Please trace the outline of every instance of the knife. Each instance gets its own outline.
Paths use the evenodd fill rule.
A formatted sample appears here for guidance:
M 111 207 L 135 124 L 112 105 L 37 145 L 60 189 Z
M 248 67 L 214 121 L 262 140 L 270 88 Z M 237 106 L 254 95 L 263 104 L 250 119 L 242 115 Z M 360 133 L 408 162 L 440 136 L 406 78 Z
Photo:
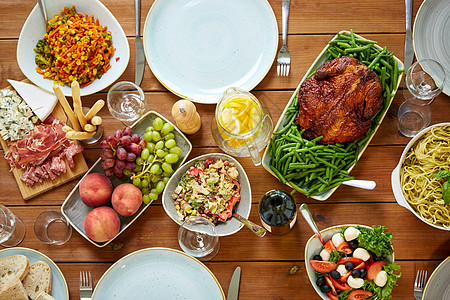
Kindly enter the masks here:
M 405 4 L 406 24 L 405 47 L 404 66 L 405 71 L 408 70 L 411 65 L 413 60 L 414 54 L 412 43 L 412 30 L 411 26 L 412 20 L 412 0 L 405 0 Z
M 135 84 L 139 86 L 141 84 L 144 72 L 145 64 L 145 56 L 144 51 L 143 44 L 140 38 L 140 7 L 141 1 L 139 0 L 135 0 L 135 8 L 136 26 L 136 30 L 135 53 Z
M 227 296 L 227 300 L 237 300 L 238 298 L 239 291 L 240 277 L 241 273 L 241 269 L 238 265 L 235 270 L 232 276 L 228 290 Z

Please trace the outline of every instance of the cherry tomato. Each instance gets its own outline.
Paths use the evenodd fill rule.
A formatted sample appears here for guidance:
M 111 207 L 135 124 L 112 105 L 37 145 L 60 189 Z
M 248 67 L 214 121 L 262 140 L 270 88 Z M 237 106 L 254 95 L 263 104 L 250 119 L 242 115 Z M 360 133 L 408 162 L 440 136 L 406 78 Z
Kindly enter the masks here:
M 350 288 L 347 283 L 342 283 L 335 279 L 331 278 L 330 279 L 334 287 L 340 290 L 347 291 L 345 290 L 350 290 Z
M 350 293 L 348 297 L 348 300 L 354 300 L 365 299 L 374 295 L 372 292 L 364 290 L 355 290 Z
M 340 264 L 344 264 L 344 266 L 347 262 L 351 262 L 355 265 L 359 265 L 362 261 L 363 263 L 363 260 L 358 258 L 352 257 L 344 257 L 340 259 L 339 259 L 337 263 Z
M 331 251 L 334 250 L 336 250 L 336 248 L 330 239 L 324 246 L 325 248 Z
M 326 295 L 329 299 L 334 300 L 338 300 L 338 297 L 333 295 L 330 291 L 329 293 L 326 293 Z
M 337 293 L 335 288 L 333 284 L 328 276 L 325 276 L 326 281 L 327 283 L 331 288 L 332 289 L 330 293 L 335 296 L 337 295 Z
M 337 267 L 337 265 L 332 262 L 326 261 L 324 261 L 310 260 L 310 263 L 313 269 L 319 272 L 324 273 L 328 273 L 336 269 Z
M 367 279 L 370 280 L 374 280 L 377 275 L 383 268 L 387 263 L 387 261 L 380 260 L 372 264 L 367 271 Z
M 337 251 L 343 252 L 347 254 L 351 254 L 353 251 L 353 250 L 349 245 L 347 242 L 343 242 L 337 247 Z

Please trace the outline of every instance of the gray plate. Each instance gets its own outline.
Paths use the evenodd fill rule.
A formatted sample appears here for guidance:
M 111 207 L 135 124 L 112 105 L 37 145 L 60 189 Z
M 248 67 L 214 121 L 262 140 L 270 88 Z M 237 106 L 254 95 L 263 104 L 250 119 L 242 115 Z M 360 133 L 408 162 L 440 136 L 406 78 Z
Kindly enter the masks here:
M 79 181 L 78 183 L 66 199 L 62 205 L 61 210 L 72 226 L 76 230 L 85 238 L 98 247 L 103 247 L 107 245 L 125 230 L 129 226 L 146 210 L 149 205 L 142 204 L 138 211 L 133 215 L 129 217 L 120 217 L 121 224 L 121 228 L 118 234 L 112 239 L 106 242 L 100 243 L 94 241 L 88 238 L 84 230 L 84 220 L 86 216 L 93 208 L 87 206 L 81 201 L 79 190 Z M 132 126 L 133 132 L 142 137 L 147 127 L 152 125 L 154 119 L 158 117 L 162 118 L 165 122 L 169 122 L 168 120 L 156 112 L 152 111 L 149 111 Z M 190 153 L 192 146 L 190 142 L 176 126 L 174 132 L 177 146 L 181 148 L 183 152 L 178 162 L 174 167 L 174 170 L 184 162 Z M 102 160 L 99 158 L 96 163 L 92 166 L 84 176 L 90 173 L 99 173 L 104 174 L 104 170 L 100 166 Z M 119 179 L 114 176 L 110 179 L 114 187 L 126 182 L 130 182 L 127 178 Z
M 450 299 L 450 284 L 449 286 L 450 278 L 450 255 L 436 268 L 430 277 L 425 287 L 424 292 L 422 299 L 425 300 L 443 300 Z

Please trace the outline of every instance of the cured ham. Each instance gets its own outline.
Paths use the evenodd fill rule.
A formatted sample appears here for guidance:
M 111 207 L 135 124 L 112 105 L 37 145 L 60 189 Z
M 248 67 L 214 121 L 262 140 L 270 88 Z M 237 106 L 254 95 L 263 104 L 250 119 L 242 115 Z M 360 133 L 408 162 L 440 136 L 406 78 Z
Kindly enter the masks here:
M 37 182 L 41 182 L 45 179 L 49 178 L 53 180 L 63 173 L 67 172 L 67 168 L 64 159 L 65 157 L 70 168 L 74 168 L 75 164 L 73 158 L 76 154 L 83 152 L 83 147 L 66 138 L 65 133 L 62 128 L 66 123 L 52 117 L 48 117 L 41 125 L 35 126 L 34 130 L 19 140 L 11 143 L 8 152 L 4 155 L 10 166 L 20 169 L 26 169 L 21 178 L 27 185 L 32 185 Z

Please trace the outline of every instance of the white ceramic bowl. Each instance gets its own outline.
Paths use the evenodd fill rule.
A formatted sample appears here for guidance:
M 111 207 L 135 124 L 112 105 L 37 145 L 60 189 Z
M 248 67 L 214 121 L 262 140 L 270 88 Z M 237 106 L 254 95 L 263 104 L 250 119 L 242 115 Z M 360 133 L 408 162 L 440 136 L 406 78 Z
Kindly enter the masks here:
M 449 286 L 450 278 L 450 255 L 440 264 L 436 268 L 433 272 L 426 284 L 422 298 L 423 300 L 450 299 L 450 284 Z
M 318 235 L 313 235 L 306 244 L 305 249 L 305 264 L 307 272 L 308 277 L 312 285 L 317 293 L 321 298 L 325 300 L 329 300 L 325 293 L 324 294 L 316 284 L 317 277 L 314 270 L 309 262 L 313 257 L 314 255 L 318 255 L 323 247 L 322 243 L 320 241 L 317 236 Z M 335 233 L 339 232 L 342 228 L 346 227 L 355 226 L 359 226 L 368 228 L 372 228 L 366 225 L 350 224 L 340 225 L 330 227 L 320 231 L 321 235 L 325 241 L 330 240 Z M 394 255 L 387 257 L 388 261 L 393 262 L 394 260 Z
M 189 161 L 180 167 L 171 177 L 164 190 L 162 198 L 163 207 L 170 218 L 178 224 L 181 225 L 181 221 L 178 217 L 176 209 L 173 203 L 174 201 L 171 196 L 177 186 L 179 181 L 189 168 L 194 165 L 196 161 L 203 161 L 210 157 L 215 161 L 218 159 L 227 160 L 234 163 L 239 173 L 239 182 L 241 185 L 240 193 L 241 197 L 240 201 L 236 205 L 236 212 L 245 218 L 249 218 L 251 207 L 251 190 L 249 181 L 244 169 L 236 159 L 228 155 L 220 153 L 212 153 L 199 156 Z M 238 232 L 244 225 L 239 221 L 235 217 L 228 219 L 226 223 L 220 223 L 216 225 L 216 230 L 219 236 L 226 236 Z
M 125 70 L 128 64 L 130 55 L 129 45 L 125 34 L 121 26 L 111 12 L 98 0 L 78 0 L 74 1 L 66 0 L 53 0 L 51 1 L 46 1 L 47 14 L 49 19 L 60 12 L 65 6 L 70 8 L 75 5 L 77 13 L 92 15 L 99 20 L 100 25 L 105 26 L 111 31 L 112 39 L 112 45 L 117 49 L 110 61 L 111 67 L 100 79 L 95 79 L 90 85 L 81 88 L 81 96 L 95 93 L 108 87 L 120 77 Z M 36 65 L 34 61 L 36 53 L 32 50 L 36 47 L 37 42 L 42 39 L 46 31 L 42 15 L 39 6 L 36 5 L 25 22 L 19 37 L 17 48 L 17 60 L 20 68 L 24 75 L 31 81 L 38 86 L 53 93 L 53 80 L 49 79 L 44 79 L 42 75 L 37 73 L 35 69 Z M 65 86 L 61 88 L 65 96 L 71 96 L 71 90 L 70 86 Z M 117 61 L 116 62 L 116 58 L 121 58 Z
M 414 209 L 407 201 L 404 196 L 401 186 L 400 174 L 400 170 L 403 163 L 406 155 L 409 150 L 416 142 L 420 138 L 434 127 L 443 126 L 449 126 L 450 122 L 445 123 L 441 123 L 430 126 L 420 131 L 417 135 L 412 138 L 405 148 L 401 156 L 399 163 L 393 171 L 391 177 L 391 183 L 394 196 L 396 200 L 399 205 L 404 207 L 410 211 L 419 219 L 425 223 L 433 227 L 438 229 L 450 231 L 450 228 L 447 228 L 433 224 L 427 221 L 418 214 Z

